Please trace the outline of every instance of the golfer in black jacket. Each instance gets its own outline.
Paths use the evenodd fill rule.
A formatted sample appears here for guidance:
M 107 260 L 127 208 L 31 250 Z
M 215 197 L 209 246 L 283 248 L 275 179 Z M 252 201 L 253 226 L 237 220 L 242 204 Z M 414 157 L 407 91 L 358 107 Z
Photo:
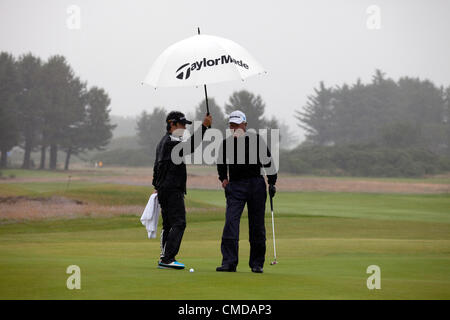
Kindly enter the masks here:
M 245 114 L 240 111 L 235 111 L 230 114 L 229 123 L 230 129 L 234 131 L 234 136 L 223 141 L 219 157 L 222 158 L 222 163 L 218 162 L 217 169 L 222 186 L 225 190 L 226 200 L 226 218 L 222 236 L 221 249 L 223 258 L 221 267 L 217 267 L 216 271 L 235 272 L 238 262 L 238 251 L 240 219 L 245 205 L 247 202 L 249 226 L 250 256 L 249 265 L 253 273 L 262 273 L 265 259 L 266 245 L 266 237 L 264 220 L 265 212 L 265 205 L 267 196 L 265 180 L 261 174 L 261 169 L 263 165 L 260 160 L 259 148 L 263 148 L 270 160 L 264 167 L 273 165 L 270 153 L 262 139 L 255 133 L 246 132 L 247 123 Z M 275 185 L 277 178 L 277 174 L 268 175 L 269 191 L 270 195 L 274 197 L 276 190 Z M 233 157 L 227 154 L 231 145 L 234 150 Z M 257 157 L 257 161 L 251 161 L 252 155 Z M 239 144 L 245 147 L 245 151 L 239 148 Z M 254 135 L 252 141 L 250 135 Z
M 182 136 L 187 124 L 192 124 L 192 122 L 186 119 L 183 113 L 176 111 L 171 111 L 166 118 L 167 130 L 166 135 L 162 138 L 157 147 L 156 152 L 156 156 L 153 171 L 153 184 L 158 194 L 158 198 L 161 208 L 161 213 L 163 221 L 163 226 L 161 234 L 161 252 L 160 259 L 158 263 L 158 268 L 165 268 L 184 269 L 185 265 L 175 260 L 175 258 L 179 250 L 186 225 L 186 215 L 184 201 L 184 196 L 186 192 L 186 181 L 187 179 L 186 166 L 183 162 L 176 164 L 172 158 L 172 149 L 180 143 L 186 144 L 186 148 L 181 149 L 179 156 L 184 156 L 183 151 L 190 153 L 194 152 L 195 148 L 201 143 L 204 133 L 211 124 L 213 118 L 209 115 L 205 116 L 201 129 L 201 139 L 194 140 L 195 132 L 187 141 L 182 142 Z

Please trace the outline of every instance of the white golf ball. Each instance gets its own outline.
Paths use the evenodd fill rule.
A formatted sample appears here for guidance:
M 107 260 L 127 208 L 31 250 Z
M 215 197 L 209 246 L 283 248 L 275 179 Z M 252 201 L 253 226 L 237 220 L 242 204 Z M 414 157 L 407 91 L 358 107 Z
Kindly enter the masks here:
M 192 273 L 193 271 L 194 273 L 194 269 L 192 268 L 188 271 Z

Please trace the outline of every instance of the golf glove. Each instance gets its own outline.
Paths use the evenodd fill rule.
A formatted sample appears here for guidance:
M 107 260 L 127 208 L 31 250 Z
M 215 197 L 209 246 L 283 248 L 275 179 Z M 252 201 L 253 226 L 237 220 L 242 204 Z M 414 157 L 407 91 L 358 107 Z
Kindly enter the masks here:
M 270 197 L 274 198 L 272 197 L 274 197 L 276 192 L 276 188 L 275 185 L 271 184 L 269 186 L 269 193 Z

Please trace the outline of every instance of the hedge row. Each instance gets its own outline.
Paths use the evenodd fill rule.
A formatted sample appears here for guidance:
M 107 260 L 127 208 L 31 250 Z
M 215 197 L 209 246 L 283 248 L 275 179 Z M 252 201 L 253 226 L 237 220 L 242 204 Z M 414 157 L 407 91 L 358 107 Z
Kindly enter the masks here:
M 280 170 L 291 173 L 321 175 L 348 176 L 403 177 L 414 177 L 450 171 L 450 158 L 437 155 L 426 150 L 420 149 L 396 149 L 357 145 L 351 146 L 332 146 L 328 147 L 320 146 L 314 146 L 300 147 L 288 152 L 284 152 L 280 154 Z

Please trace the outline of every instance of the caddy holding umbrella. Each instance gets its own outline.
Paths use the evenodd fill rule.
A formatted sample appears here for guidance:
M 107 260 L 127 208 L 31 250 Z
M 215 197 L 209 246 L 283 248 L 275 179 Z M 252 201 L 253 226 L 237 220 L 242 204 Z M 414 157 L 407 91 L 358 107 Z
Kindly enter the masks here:
M 243 80 L 251 76 L 266 73 L 262 67 L 243 47 L 232 41 L 224 38 L 208 35 L 201 35 L 198 29 L 198 35 L 196 35 L 176 43 L 167 48 L 155 61 L 143 82 L 156 88 L 161 87 L 203 86 L 206 102 L 206 116 L 210 116 L 204 120 L 204 125 L 211 122 L 208 103 L 207 89 L 206 85 L 208 84 L 234 80 Z M 170 220 L 172 216 L 185 217 L 184 205 L 180 207 L 176 210 L 167 207 L 165 212 L 173 212 L 163 216 L 163 226 L 165 220 Z M 164 266 L 172 267 L 169 265 L 174 261 L 174 257 L 170 257 L 173 261 L 165 261 Z M 155 163 L 155 167 L 161 166 L 157 156 Z M 172 266 L 176 268 L 184 268 L 184 265 L 181 264 Z M 178 250 L 181 237 L 178 237 L 178 248 L 175 244 Z M 165 148 L 158 146 L 159 151 Z M 163 204 L 161 203 L 162 211 L 164 212 Z M 164 252 L 164 247 L 162 244 L 162 252 Z M 166 205 L 171 205 L 169 200 Z

